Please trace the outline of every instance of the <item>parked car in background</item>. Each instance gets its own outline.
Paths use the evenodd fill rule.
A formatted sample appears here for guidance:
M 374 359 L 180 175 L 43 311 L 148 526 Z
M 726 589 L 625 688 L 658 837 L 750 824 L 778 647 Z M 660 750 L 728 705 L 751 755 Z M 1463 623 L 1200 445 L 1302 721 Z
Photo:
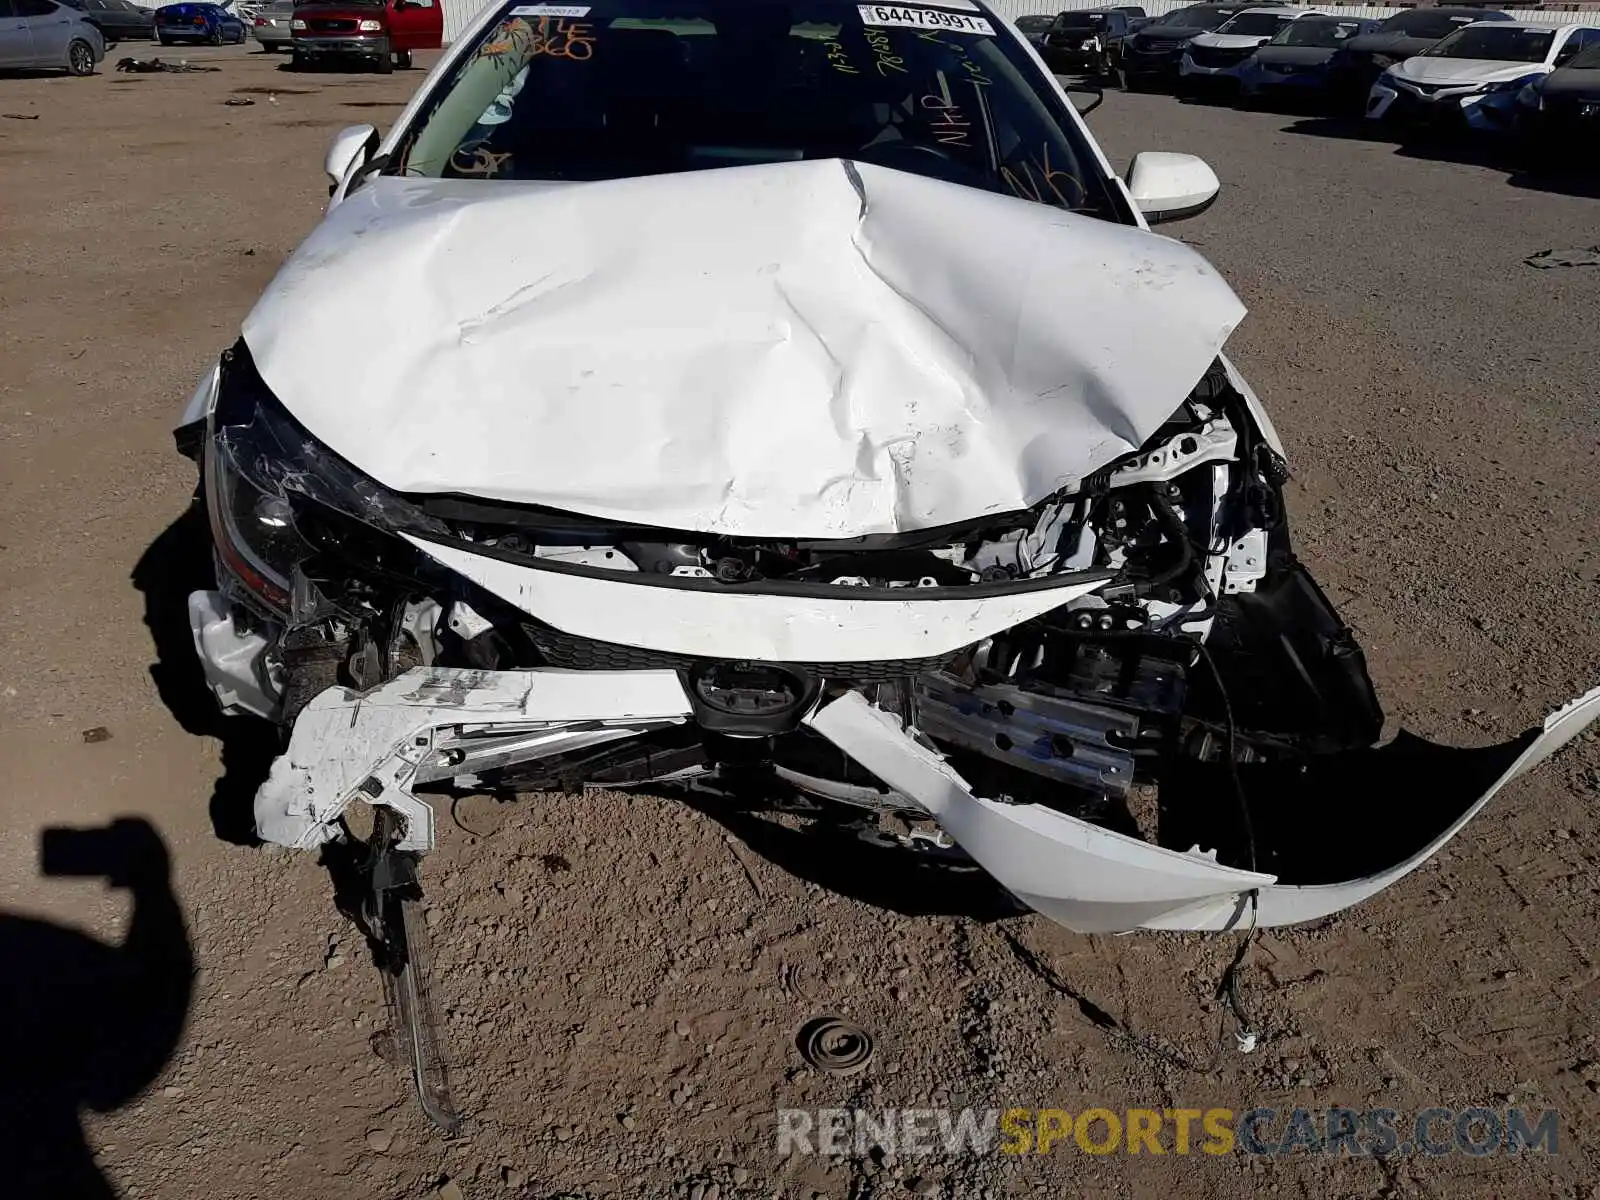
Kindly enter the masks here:
M 120 41 L 154 38 L 153 11 L 136 5 L 129 0 L 60 0 L 66 5 L 80 12 L 89 23 L 99 30 L 108 46 Z
M 1280 6 L 1245 8 L 1216 29 L 1196 36 L 1184 46 L 1179 63 L 1179 91 L 1194 91 L 1202 87 L 1224 86 L 1237 89 L 1240 69 L 1258 47 L 1272 38 L 1287 26 L 1309 15 L 1321 15 L 1305 9 Z
M 225 43 L 242 44 L 247 36 L 247 29 L 242 19 L 216 4 L 204 3 L 179 3 L 158 8 L 154 15 L 154 25 L 157 38 L 162 45 L 187 42 L 220 45 Z
M 1515 130 L 1523 140 L 1531 158 L 1541 166 L 1576 170 L 1600 168 L 1600 42 L 1591 35 L 1584 37 L 1585 44 L 1572 58 L 1541 79 L 1535 81 L 1518 93 Z
M 1341 47 L 1351 39 L 1374 30 L 1381 24 L 1377 19 L 1319 15 L 1308 15 L 1287 25 L 1268 41 L 1257 48 L 1239 69 L 1241 99 L 1246 103 L 1257 100 L 1279 101 L 1321 96 L 1331 80 L 1330 64 Z
M 444 40 L 442 6 L 434 0 L 320 0 L 296 5 L 292 24 L 294 64 L 304 68 L 320 61 L 335 60 L 372 64 L 379 73 L 391 73 L 395 66 L 410 68 L 414 51 L 439 48 Z
M 1019 32 L 1023 34 L 1026 40 L 1038 48 L 1042 45 L 1043 39 L 1056 19 L 1055 15 L 1045 14 L 1019 16 L 1014 23 Z
M 292 50 L 292 23 L 296 0 L 273 0 L 258 10 L 252 21 L 252 36 L 268 52 Z
M 1421 53 L 1446 36 L 1467 25 L 1489 21 L 1511 21 L 1511 17 L 1505 12 L 1467 7 L 1416 8 L 1399 13 L 1383 21 L 1375 31 L 1350 40 L 1330 62 L 1327 94 L 1334 105 L 1357 113 L 1362 110 L 1371 87 L 1386 69 Z
M 1122 74 L 1125 86 L 1134 91 L 1175 81 L 1184 49 L 1189 41 L 1200 34 L 1217 28 L 1251 5 L 1241 4 L 1204 4 L 1194 5 L 1160 16 L 1128 38 L 1123 48 Z
M 1081 73 L 1099 78 L 1117 79 L 1125 40 L 1132 32 L 1132 18 L 1123 10 L 1107 8 L 1063 12 L 1056 17 L 1040 48 L 1041 55 L 1052 71 Z
M 1492 22 L 1465 26 L 1417 56 L 1386 70 L 1370 91 L 1367 118 L 1394 124 L 1424 124 L 1443 129 L 1466 127 L 1484 132 L 1508 132 L 1514 123 L 1518 94 L 1576 56 L 1587 45 L 1600 43 L 1600 25 L 1525 25 L 1513 22 Z
M 82 13 L 55 0 L 0 0 L 0 69 L 61 69 L 74 76 L 89 76 L 105 55 L 105 40 L 102 34 Z

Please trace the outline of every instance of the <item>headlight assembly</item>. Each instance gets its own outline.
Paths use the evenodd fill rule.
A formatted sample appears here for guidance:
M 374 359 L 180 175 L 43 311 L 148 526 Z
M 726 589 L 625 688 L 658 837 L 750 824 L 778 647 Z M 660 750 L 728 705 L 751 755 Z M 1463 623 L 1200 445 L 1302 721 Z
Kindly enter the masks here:
M 1532 75 L 1494 83 L 1489 83 L 1482 86 L 1479 91 L 1484 94 L 1519 93 L 1535 84 L 1541 75 Z
M 384 532 L 447 532 L 442 523 L 368 477 L 327 448 L 295 421 L 271 394 L 257 372 L 247 347 L 242 341 L 224 355 L 218 399 L 210 421 L 204 463 L 206 499 L 215 545 L 226 566 L 253 595 L 278 613 L 288 612 L 293 570 L 328 540 L 325 530 L 313 519 L 308 530 L 306 517 L 320 507 Z

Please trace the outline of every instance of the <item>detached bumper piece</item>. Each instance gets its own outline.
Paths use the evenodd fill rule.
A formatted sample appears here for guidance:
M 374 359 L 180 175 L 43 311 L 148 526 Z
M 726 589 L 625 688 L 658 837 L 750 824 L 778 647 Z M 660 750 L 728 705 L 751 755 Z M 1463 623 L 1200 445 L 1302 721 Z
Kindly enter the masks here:
M 1161 845 L 1071 814 L 1043 799 L 981 796 L 928 737 L 971 753 L 974 762 L 1027 763 L 1021 776 L 1114 796 L 1127 793 L 1137 722 L 1085 705 L 998 686 L 971 687 L 937 673 L 916 682 L 917 727 L 854 690 L 821 701 L 802 722 L 890 790 L 884 805 L 923 810 L 973 860 L 1027 906 L 1082 933 L 1147 929 L 1228 930 L 1249 922 L 1271 927 L 1319 919 L 1368 898 L 1424 863 L 1494 796 L 1600 717 L 1600 688 L 1569 704 L 1536 729 L 1497 747 L 1455 750 L 1403 734 L 1388 745 L 1296 760 L 1237 764 L 1243 797 L 1233 792 L 1226 762 L 1191 761 L 1163 776 Z M 433 846 L 433 809 L 411 789 L 511 762 L 526 762 L 685 725 L 696 708 L 675 672 L 478 671 L 418 667 L 365 694 L 333 688 L 311 701 L 256 801 L 259 831 L 270 840 L 306 847 L 334 838 L 345 810 L 357 801 L 390 811 L 402 825 L 392 846 L 397 853 L 420 853 Z M 1257 871 L 1225 865 L 1242 857 L 1240 800 L 1248 807 L 1259 859 Z M 664 755 L 656 780 L 697 775 L 706 756 L 693 752 L 683 762 Z

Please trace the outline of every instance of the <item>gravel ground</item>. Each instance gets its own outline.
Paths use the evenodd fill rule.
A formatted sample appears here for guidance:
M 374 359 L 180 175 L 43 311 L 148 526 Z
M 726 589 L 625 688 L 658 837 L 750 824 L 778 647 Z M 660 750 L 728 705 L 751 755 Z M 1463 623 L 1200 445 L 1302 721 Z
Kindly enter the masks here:
M 0 715 L 10 792 L 0 823 L 0 1050 L 10 1068 L 0 1084 L 0 1195 L 30 1196 L 23 1151 L 71 1154 L 82 1106 L 82 1153 L 124 1197 L 754 1197 L 1127 1195 L 1592 1196 L 1600 1075 L 1595 794 L 1600 752 L 1593 735 L 1511 789 L 1426 868 L 1340 920 L 1260 938 L 1245 985 L 1265 1041 L 1248 1057 L 1219 1042 L 1213 990 L 1234 942 L 1187 936 L 1078 937 L 1034 917 L 988 922 L 961 913 L 970 898 L 903 884 L 838 851 L 795 860 L 790 841 L 654 796 L 529 796 L 516 806 L 467 801 L 428 866 L 437 977 L 467 1134 L 445 1142 L 423 1122 L 384 1046 L 380 983 L 314 859 L 230 844 L 264 758 L 259 741 L 212 716 L 190 663 L 182 596 L 199 568 L 185 511 L 193 469 L 172 452 L 169 429 L 183 398 L 326 200 L 319 159 L 333 129 L 392 118 L 418 76 L 293 75 L 266 55 L 228 51 L 190 54 L 224 69 L 211 75 L 0 80 L 0 130 Z M 1481 163 L 1433 159 L 1294 119 L 1114 93 L 1090 119 L 1119 167 L 1135 149 L 1187 149 L 1212 161 L 1226 188 L 1212 212 L 1173 230 L 1211 256 L 1252 309 L 1231 350 L 1271 408 L 1297 470 L 1290 499 L 1301 551 L 1361 638 L 1393 723 L 1456 745 L 1498 741 L 1597 681 L 1599 270 L 1530 270 L 1528 253 L 1593 243 L 1600 206 Z M 1368 1159 L 1049 1155 L 836 1160 L 776 1155 L 774 1109 L 849 1103 L 1045 1107 L 1552 1106 L 1563 1114 L 1561 1155 Z M 39 831 L 50 824 L 95 825 L 121 813 L 148 818 L 168 845 L 179 910 L 129 927 L 128 889 L 40 874 Z M 839 1012 L 874 1032 L 879 1051 L 867 1073 L 841 1082 L 805 1070 L 792 1046 L 797 1028 L 817 1012 Z M 158 1014 L 95 938 L 154 937 L 186 980 L 184 927 L 196 972 Z

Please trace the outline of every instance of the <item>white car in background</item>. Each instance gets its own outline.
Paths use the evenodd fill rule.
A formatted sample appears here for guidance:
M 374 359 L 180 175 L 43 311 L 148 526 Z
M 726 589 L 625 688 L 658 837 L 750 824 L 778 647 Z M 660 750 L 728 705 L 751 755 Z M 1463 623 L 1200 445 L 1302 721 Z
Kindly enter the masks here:
M 1179 65 L 1179 90 L 1208 82 L 1237 84 L 1244 65 L 1258 49 L 1291 23 L 1308 16 L 1326 16 L 1330 14 L 1313 10 L 1281 7 L 1257 7 L 1243 10 L 1214 31 L 1200 34 L 1187 44 Z
M 1367 102 L 1366 118 L 1374 121 L 1476 129 L 1490 132 L 1510 130 L 1519 93 L 1574 57 L 1583 47 L 1600 44 L 1600 21 L 1592 25 L 1571 24 L 1558 26 L 1483 21 L 1460 28 L 1421 54 L 1389 68 L 1372 87 Z

